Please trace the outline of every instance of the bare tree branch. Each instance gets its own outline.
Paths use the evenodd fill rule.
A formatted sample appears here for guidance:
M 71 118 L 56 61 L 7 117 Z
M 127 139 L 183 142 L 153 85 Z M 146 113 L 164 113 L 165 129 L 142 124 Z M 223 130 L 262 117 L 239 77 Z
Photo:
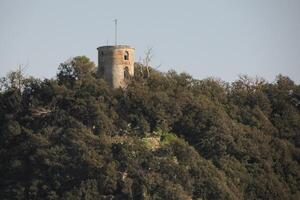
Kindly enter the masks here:
M 149 63 L 150 63 L 154 55 L 153 54 L 153 49 L 152 47 L 148 47 L 145 51 L 145 58 L 143 60 L 143 64 L 146 68 L 147 72 L 147 77 L 150 77 Z

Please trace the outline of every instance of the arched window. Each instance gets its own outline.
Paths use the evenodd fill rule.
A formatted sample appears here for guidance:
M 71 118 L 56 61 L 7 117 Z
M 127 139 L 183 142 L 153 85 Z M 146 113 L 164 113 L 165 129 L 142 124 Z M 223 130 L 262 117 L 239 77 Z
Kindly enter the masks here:
M 129 79 L 130 75 L 129 73 L 129 69 L 126 65 L 126 67 L 124 67 L 124 77 L 125 79 Z
M 125 51 L 124 58 L 124 60 L 129 60 L 129 52 L 127 51 Z

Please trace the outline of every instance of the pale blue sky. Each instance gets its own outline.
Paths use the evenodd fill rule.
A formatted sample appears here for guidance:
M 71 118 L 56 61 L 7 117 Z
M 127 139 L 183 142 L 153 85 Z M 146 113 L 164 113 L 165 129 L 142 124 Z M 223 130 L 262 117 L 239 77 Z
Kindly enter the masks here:
M 61 0 L 0 0 L 0 76 L 4 76 L 8 72 L 17 68 L 19 64 L 28 65 L 26 73 L 30 75 L 49 78 L 55 76 L 59 63 L 63 62 L 73 56 L 86 55 L 97 63 L 97 46 L 114 43 L 114 28 L 113 19 L 117 18 L 119 23 L 119 44 L 130 44 L 136 48 L 136 60 L 143 56 L 145 49 L 149 46 L 154 47 L 153 67 L 161 65 L 160 70 L 167 71 L 171 69 L 192 74 L 195 78 L 218 77 L 226 81 L 232 81 L 237 79 L 239 74 L 244 74 L 263 77 L 270 81 L 274 80 L 276 75 L 280 73 L 290 76 L 295 82 L 300 83 L 300 0 L 187 0 L 183 1 L 167 0 L 128 0 L 124 1 L 108 0 L 65 1 Z

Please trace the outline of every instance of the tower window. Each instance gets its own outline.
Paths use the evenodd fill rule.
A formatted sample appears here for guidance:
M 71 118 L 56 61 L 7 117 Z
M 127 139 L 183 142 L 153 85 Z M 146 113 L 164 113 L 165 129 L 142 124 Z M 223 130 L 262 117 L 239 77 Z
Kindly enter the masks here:
M 124 58 L 124 60 L 129 60 L 129 52 L 127 51 L 125 51 Z
M 129 72 L 129 68 L 126 66 L 124 69 L 124 77 L 125 79 L 129 79 L 130 75 Z

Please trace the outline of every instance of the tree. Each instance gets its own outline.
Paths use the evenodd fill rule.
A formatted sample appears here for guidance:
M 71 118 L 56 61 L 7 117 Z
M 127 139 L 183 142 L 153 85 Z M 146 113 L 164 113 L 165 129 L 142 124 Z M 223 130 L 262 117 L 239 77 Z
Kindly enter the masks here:
M 149 65 L 153 57 L 153 48 L 150 47 L 146 49 L 145 54 L 145 58 L 143 60 L 143 66 L 145 66 L 147 71 L 147 77 L 150 77 L 150 68 L 149 70 L 150 66 Z
M 60 64 L 59 69 L 59 71 L 57 75 L 59 83 L 61 84 L 65 84 L 69 86 L 74 86 L 75 82 L 89 79 L 91 76 L 95 75 L 96 67 L 95 69 L 95 64 L 91 61 L 85 56 L 77 56 L 66 62 Z

